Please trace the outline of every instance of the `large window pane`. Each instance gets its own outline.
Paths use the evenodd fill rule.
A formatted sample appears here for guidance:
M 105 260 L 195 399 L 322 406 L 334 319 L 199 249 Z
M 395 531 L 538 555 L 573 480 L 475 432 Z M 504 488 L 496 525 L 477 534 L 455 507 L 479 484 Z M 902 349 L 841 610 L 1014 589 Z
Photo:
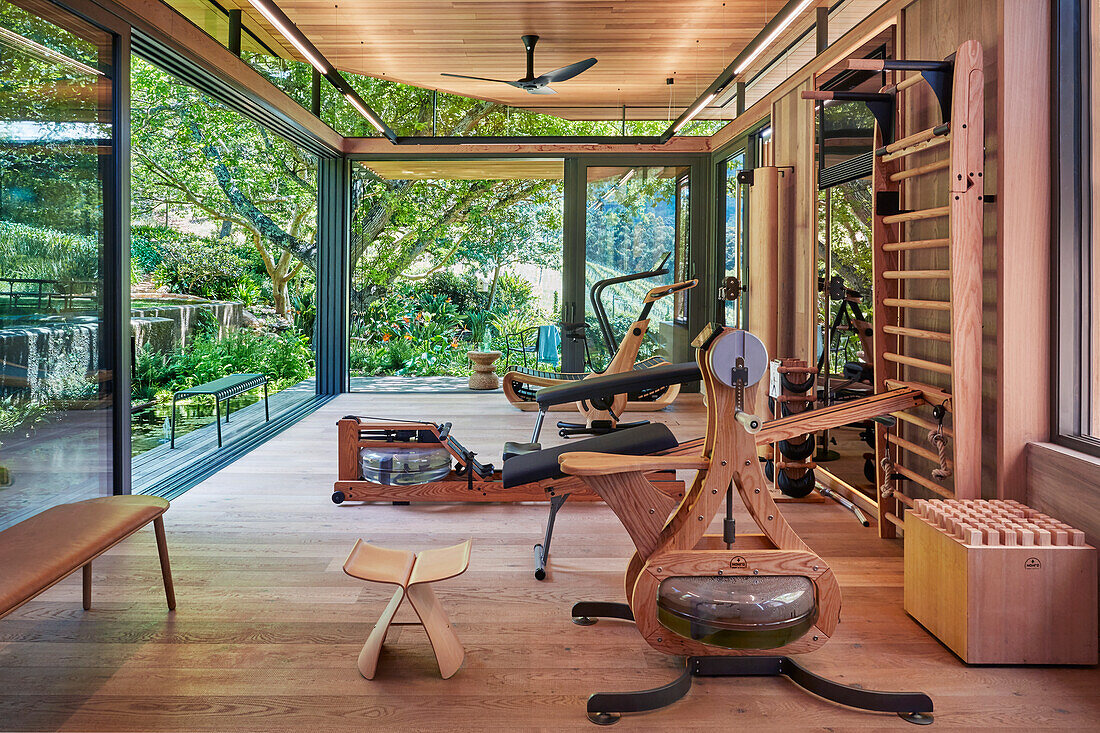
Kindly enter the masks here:
M 640 315 L 646 292 L 659 285 L 673 283 L 675 275 L 686 276 L 690 237 L 688 228 L 689 172 L 688 167 L 592 166 L 587 169 L 585 286 L 587 294 L 598 281 L 654 270 L 668 253 L 667 274 L 610 285 L 602 290 L 602 302 L 610 332 L 600 323 L 591 300 L 586 303 L 586 319 L 592 367 L 599 371 L 606 367 L 623 336 Z M 663 298 L 655 303 L 649 315 L 649 327 L 639 355 L 640 360 L 657 354 L 673 361 L 680 333 L 687 330 L 676 316 L 686 317 L 686 302 L 676 313 L 677 299 Z
M 110 374 L 105 368 L 104 319 L 104 190 L 112 159 L 112 36 L 59 12 L 47 20 L 0 0 L 0 191 L 0 528 L 55 503 L 112 492 Z
M 146 490 L 164 473 L 163 466 L 199 461 L 217 448 L 216 406 L 210 397 L 188 398 L 176 412 L 176 449 L 170 447 L 172 399 L 174 392 L 235 374 L 264 374 L 268 379 L 272 420 L 316 395 L 314 346 L 317 206 L 317 165 L 313 156 L 138 57 L 131 60 L 132 240 L 131 322 L 134 356 L 132 442 L 135 490 Z M 256 388 L 232 399 L 232 417 L 221 428 L 226 443 L 243 438 L 266 422 L 262 388 Z M 220 405 L 224 424 L 228 405 Z
M 496 370 L 503 373 L 509 365 L 555 369 L 561 364 L 560 321 L 562 276 L 563 160 L 546 159 L 513 160 L 361 161 L 353 168 L 352 202 L 349 366 L 352 390 L 435 388 L 464 389 L 471 368 L 466 354 L 472 350 L 501 351 Z
M 723 254 L 724 263 L 724 277 L 736 277 L 740 283 L 745 283 L 744 260 L 746 237 L 745 225 L 747 212 L 746 187 L 738 182 L 737 175 L 745 166 L 745 151 L 740 151 L 726 161 L 725 184 L 725 212 Z M 724 301 L 725 323 L 731 326 L 740 327 L 742 315 L 742 301 L 739 296 L 736 301 Z

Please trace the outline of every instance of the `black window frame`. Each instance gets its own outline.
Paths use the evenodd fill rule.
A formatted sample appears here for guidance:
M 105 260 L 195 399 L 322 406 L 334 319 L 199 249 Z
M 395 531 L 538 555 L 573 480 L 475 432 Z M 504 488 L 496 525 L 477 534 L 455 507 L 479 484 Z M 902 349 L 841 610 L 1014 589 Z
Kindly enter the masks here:
M 1090 362 L 1095 345 L 1091 343 L 1092 320 L 1100 315 L 1091 311 L 1095 284 L 1092 280 L 1092 235 L 1093 227 L 1091 166 L 1090 23 L 1088 0 L 1057 0 L 1052 4 L 1051 137 L 1053 172 L 1051 210 L 1051 368 L 1050 373 L 1051 441 L 1068 448 L 1100 457 L 1100 437 L 1086 434 L 1091 371 L 1100 367 Z

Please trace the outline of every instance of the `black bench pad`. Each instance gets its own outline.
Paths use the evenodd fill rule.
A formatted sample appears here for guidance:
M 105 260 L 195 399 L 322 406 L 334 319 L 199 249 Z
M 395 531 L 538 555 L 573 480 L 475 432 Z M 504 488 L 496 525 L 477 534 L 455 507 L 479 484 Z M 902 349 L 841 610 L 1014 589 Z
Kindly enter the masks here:
M 510 488 L 550 478 L 561 478 L 565 475 L 560 471 L 558 457 L 565 453 L 582 451 L 634 455 L 646 455 L 676 447 L 678 442 L 668 427 L 660 423 L 652 423 L 646 425 L 601 435 L 530 453 L 512 457 L 503 463 L 502 476 L 504 488 Z
M 665 364 L 647 369 L 591 378 L 565 384 L 542 388 L 536 393 L 535 400 L 541 408 L 582 400 L 587 400 L 678 384 L 682 384 L 700 380 L 701 374 L 696 361 L 673 364 Z

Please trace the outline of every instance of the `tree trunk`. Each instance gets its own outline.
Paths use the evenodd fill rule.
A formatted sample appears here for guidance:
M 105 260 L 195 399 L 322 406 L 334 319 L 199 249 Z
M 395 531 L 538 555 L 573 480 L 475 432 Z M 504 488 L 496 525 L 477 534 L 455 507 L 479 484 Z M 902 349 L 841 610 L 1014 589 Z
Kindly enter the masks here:
M 288 285 L 291 278 L 276 274 L 272 277 L 273 299 L 273 306 L 277 315 L 285 317 L 288 313 L 289 309 L 289 290 Z
M 497 260 L 494 267 L 493 276 L 491 281 L 488 299 L 487 310 L 491 310 L 493 307 L 496 294 L 499 275 L 501 267 L 501 262 Z

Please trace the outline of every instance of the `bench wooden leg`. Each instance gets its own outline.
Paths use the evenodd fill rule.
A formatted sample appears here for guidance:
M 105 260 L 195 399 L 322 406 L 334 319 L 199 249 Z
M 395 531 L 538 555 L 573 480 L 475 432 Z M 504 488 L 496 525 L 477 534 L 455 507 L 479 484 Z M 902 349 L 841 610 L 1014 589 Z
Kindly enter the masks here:
M 82 568 L 83 602 L 83 610 L 90 610 L 91 606 L 92 565 L 89 561 Z
M 439 666 L 442 678 L 446 679 L 454 675 L 460 669 L 464 656 L 464 649 L 446 614 L 445 610 L 432 589 L 427 583 L 418 583 L 408 587 L 407 592 L 414 609 L 419 617 L 428 636 Z
M 176 602 L 168 552 L 162 516 L 158 516 L 153 521 L 167 602 L 169 610 L 175 610 Z M 90 563 L 85 567 L 86 575 L 85 589 L 86 597 L 90 598 L 88 589 L 90 585 Z

